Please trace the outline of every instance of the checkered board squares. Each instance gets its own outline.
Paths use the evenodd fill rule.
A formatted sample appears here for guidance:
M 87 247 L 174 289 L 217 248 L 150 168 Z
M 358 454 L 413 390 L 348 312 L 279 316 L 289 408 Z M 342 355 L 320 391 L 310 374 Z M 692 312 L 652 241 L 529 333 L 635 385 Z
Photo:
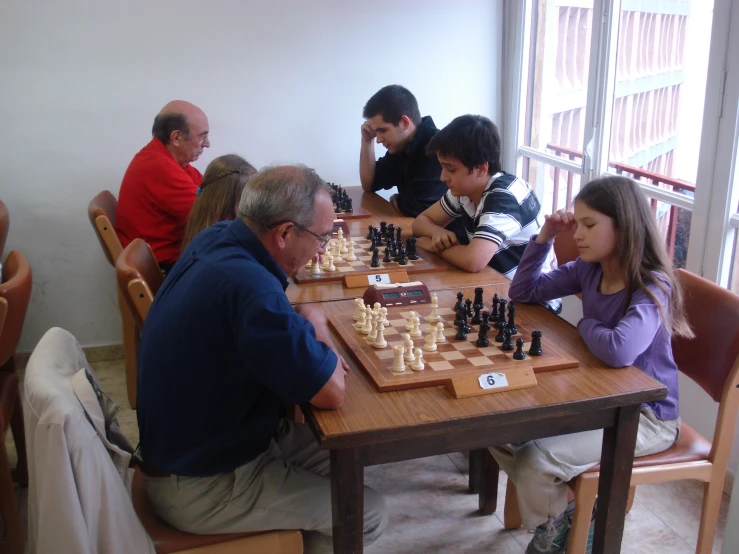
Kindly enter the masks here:
M 431 311 L 430 305 L 422 305 L 413 310 L 420 321 L 421 337 L 413 338 L 414 348 L 421 348 L 425 364 L 424 371 L 412 371 L 406 362 L 406 372 L 398 374 L 391 371 L 394 346 L 403 344 L 401 334 L 410 332 L 405 327 L 411 310 L 407 307 L 388 307 L 388 325 L 384 330 L 384 337 L 389 345 L 383 349 L 376 349 L 365 340 L 366 336 L 353 328 L 353 312 L 327 314 L 330 322 L 343 341 L 381 391 L 439 385 L 458 375 L 481 374 L 505 369 L 524 368 L 532 369 L 537 372 L 578 366 L 578 362 L 562 351 L 546 337 L 542 337 L 543 356 L 532 357 L 527 354 L 531 340 L 531 330 L 526 325 L 524 317 L 517 318 L 518 333 L 512 337 L 513 345 L 518 338 L 524 338 L 524 351 L 527 355 L 524 360 L 513 360 L 514 350 L 502 351 L 502 344 L 493 341 L 498 331 L 492 328 L 488 333 L 489 347 L 479 347 L 475 344 L 478 338 L 479 326 L 470 324 L 473 329 L 464 340 L 456 340 L 457 329 L 453 324 L 455 315 L 453 309 L 440 307 L 436 310 L 444 325 L 445 342 L 436 344 L 437 350 L 433 352 L 423 350 L 426 336 L 436 324 L 427 322 L 425 318 Z
M 294 279 L 299 284 L 307 282 L 325 282 L 342 280 L 347 273 L 360 273 L 375 274 L 390 270 L 404 269 L 409 274 L 445 270 L 447 265 L 429 263 L 425 258 L 426 253 L 418 250 L 419 260 L 407 260 L 407 265 L 401 265 L 394 261 L 387 263 L 382 262 L 385 246 L 379 247 L 379 258 L 380 266 L 375 268 L 371 267 L 372 253 L 369 249 L 371 241 L 364 238 L 351 237 L 354 241 L 354 253 L 358 260 L 350 261 L 344 259 L 340 262 L 333 261 L 336 271 L 330 273 L 321 268 L 321 273 L 314 275 L 309 273 L 310 268 L 302 267 Z M 348 253 L 342 253 L 342 257 L 348 255 Z

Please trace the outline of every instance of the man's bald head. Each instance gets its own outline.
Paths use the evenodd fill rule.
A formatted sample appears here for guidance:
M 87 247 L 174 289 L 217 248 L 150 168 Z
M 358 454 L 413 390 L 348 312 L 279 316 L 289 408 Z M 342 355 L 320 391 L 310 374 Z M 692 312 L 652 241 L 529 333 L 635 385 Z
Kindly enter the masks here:
M 184 166 L 196 160 L 205 148 L 210 146 L 208 135 L 209 130 L 207 117 L 201 109 L 191 103 L 181 100 L 175 100 L 166 104 L 156 116 L 152 129 L 152 135 L 163 143 L 168 148 L 180 165 Z

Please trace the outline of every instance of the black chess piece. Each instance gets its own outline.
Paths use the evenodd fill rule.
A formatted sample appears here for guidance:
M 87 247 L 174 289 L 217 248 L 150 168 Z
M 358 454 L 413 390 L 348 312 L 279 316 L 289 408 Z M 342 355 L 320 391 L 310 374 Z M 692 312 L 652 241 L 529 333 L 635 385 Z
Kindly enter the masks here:
M 490 315 L 488 311 L 483 311 L 482 314 L 482 320 L 480 324 L 480 326 L 485 328 L 488 332 L 491 328 L 491 325 L 489 321 Z
M 474 313 L 472 307 L 472 300 L 468 298 L 468 299 L 465 300 L 465 308 L 467 313 L 467 317 L 473 317 Z
M 456 296 L 457 297 L 457 301 L 452 309 L 456 312 L 455 313 L 459 311 L 459 309 L 464 307 L 463 302 L 463 292 L 458 292 Z
M 516 350 L 513 355 L 513 359 L 518 360 L 523 360 L 527 357 L 523 351 L 524 339 L 519 337 L 516 341 Z
M 508 308 L 508 317 L 507 328 L 511 333 L 513 335 L 517 334 L 518 330 L 515 321 L 515 317 L 516 307 L 513 301 L 511 301 Z
M 398 242 L 402 242 L 402 229 L 401 227 L 397 227 L 395 230 L 396 234 L 396 241 Z
M 469 325 L 467 321 L 467 312 L 465 307 L 463 307 L 460 311 L 460 322 L 461 320 L 460 326 L 464 326 L 465 332 L 468 333 L 472 332 L 472 328 Z
M 473 308 L 479 308 L 479 310 L 484 310 L 483 294 L 483 290 L 480 286 L 474 289 L 475 296 L 474 294 L 474 299 Z
M 379 256 L 379 250 L 376 246 L 372 251 L 372 257 L 370 266 L 374 268 L 379 267 L 380 267 Z
M 369 225 L 368 228 L 368 233 L 366 237 L 366 239 L 371 240 L 374 235 L 374 227 L 371 225 Z
M 411 237 L 406 240 L 407 248 L 408 259 L 413 261 L 419 259 L 416 248 L 417 238 L 415 237 Z
M 390 255 L 390 246 L 386 246 L 384 252 L 384 256 L 383 261 L 384 263 L 388 263 L 392 262 L 392 259 Z
M 532 332 L 532 339 L 530 348 L 528 352 L 530 356 L 540 356 L 543 354 L 541 346 L 541 340 L 542 332 L 536 330 Z
M 394 236 L 394 232 L 395 228 L 394 224 L 391 223 L 387 225 L 387 235 L 389 238 L 393 238 Z
M 504 342 L 504 335 L 505 323 L 503 322 L 497 321 L 494 323 L 494 327 L 499 330 L 498 331 L 497 335 L 494 337 L 494 341 L 500 343 Z
M 351 198 L 347 197 L 344 201 L 344 205 L 343 207 L 345 212 L 350 213 L 354 212 L 353 211 L 353 202 Z
M 485 347 L 489 346 L 489 340 L 487 336 L 487 330 L 484 325 L 480 325 L 478 333 L 478 339 L 475 344 L 479 347 Z
M 491 316 L 493 321 L 497 321 L 498 317 L 498 309 L 499 301 L 500 301 L 497 294 L 495 294 L 492 301 L 492 314 Z
M 503 342 L 500 348 L 504 351 L 509 351 L 514 349 L 514 346 L 511 340 L 511 333 L 507 328 L 503 328 Z
M 504 299 L 500 299 L 499 304 L 499 308 L 498 313 L 496 318 L 496 321 L 502 321 L 505 325 L 506 319 L 506 307 L 507 301 Z
M 376 249 L 378 245 L 377 244 L 376 237 L 373 233 L 373 235 L 370 240 L 371 241 L 370 245 L 369 250 L 374 250 Z
M 385 221 L 381 221 L 380 224 L 380 232 L 383 237 L 387 237 L 387 224 Z
M 482 322 L 481 316 L 480 311 L 481 313 L 481 307 L 478 305 L 474 305 L 473 310 L 474 308 L 474 315 L 471 320 L 471 323 L 477 325 L 481 324 Z
M 455 337 L 456 340 L 466 340 L 467 338 L 467 333 L 465 324 L 461 321 L 460 320 L 460 324 L 457 327 L 458 331 Z M 462 312 L 460 311 L 460 316 Z
M 398 253 L 397 263 L 400 265 L 407 265 L 408 263 L 407 259 L 406 258 L 406 254 L 405 250 L 401 247 Z

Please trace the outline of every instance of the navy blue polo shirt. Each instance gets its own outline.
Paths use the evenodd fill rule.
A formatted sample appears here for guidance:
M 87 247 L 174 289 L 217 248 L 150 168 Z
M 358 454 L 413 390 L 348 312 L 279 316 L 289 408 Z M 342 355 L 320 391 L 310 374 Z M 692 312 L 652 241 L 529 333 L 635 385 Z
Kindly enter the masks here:
M 287 284 L 286 275 L 248 227 L 238 219 L 216 224 L 202 232 L 191 242 L 162 285 L 147 316 L 139 344 L 137 380 L 137 412 L 142 454 L 145 464 L 154 469 L 184 476 L 207 476 L 231 471 L 253 459 L 267 448 L 287 404 L 306 404 L 329 380 L 337 364 L 337 357 L 326 344 L 316 339 L 313 325 L 294 311 L 285 294 Z

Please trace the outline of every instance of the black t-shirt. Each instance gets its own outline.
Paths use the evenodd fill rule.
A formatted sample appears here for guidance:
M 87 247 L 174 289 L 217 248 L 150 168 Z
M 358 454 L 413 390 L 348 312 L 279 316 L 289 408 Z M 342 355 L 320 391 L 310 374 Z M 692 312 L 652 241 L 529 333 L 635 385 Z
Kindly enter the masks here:
M 431 117 L 425 115 L 417 128 L 414 136 L 407 146 L 406 151 L 395 154 L 388 153 L 379 159 L 376 164 L 374 181 L 372 185 L 372 190 L 389 189 L 396 185 L 398 189 L 397 206 L 405 216 L 415 217 L 439 200 L 448 190 L 446 185 L 440 179 L 441 167 L 435 155 L 426 155 L 426 148 L 430 140 L 438 131 Z

